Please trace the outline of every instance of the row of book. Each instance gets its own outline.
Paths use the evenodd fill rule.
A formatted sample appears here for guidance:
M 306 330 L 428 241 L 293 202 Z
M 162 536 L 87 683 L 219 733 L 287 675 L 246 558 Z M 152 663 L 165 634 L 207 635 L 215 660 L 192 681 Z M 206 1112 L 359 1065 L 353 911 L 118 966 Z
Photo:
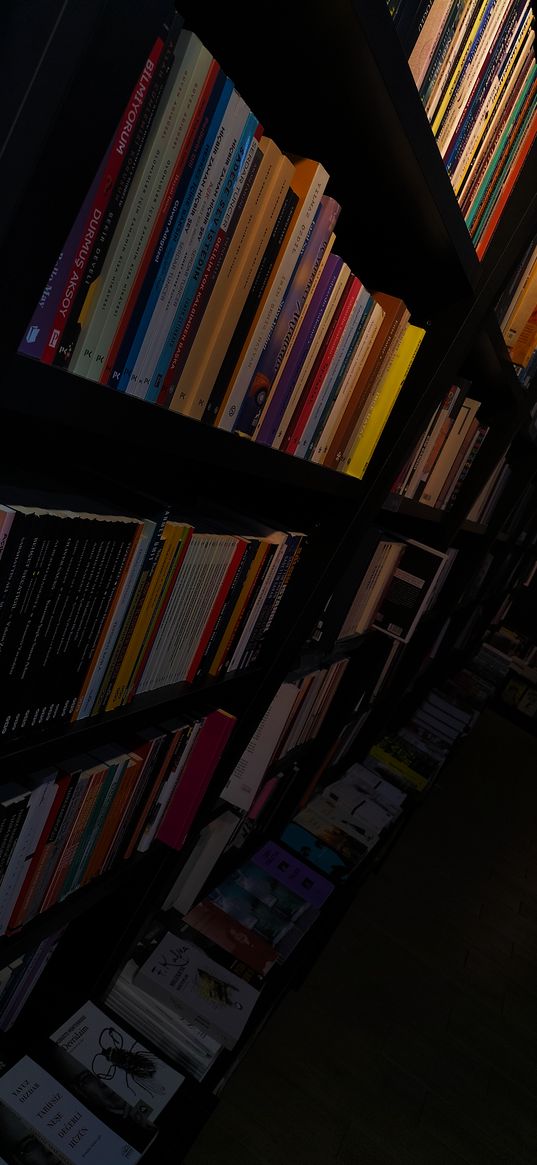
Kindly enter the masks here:
M 528 388 L 537 368 L 537 243 L 534 239 L 517 265 L 496 306 L 496 312 L 511 359 L 524 386 Z
M 530 0 L 432 0 L 423 0 L 417 5 L 409 0 L 389 4 L 409 60 L 409 65 L 479 258 L 485 253 L 504 208 L 535 139 L 537 127 L 534 13 Z
M 304 534 L 278 530 L 235 514 L 213 513 L 214 517 L 173 512 L 170 507 L 147 506 L 145 516 L 131 514 L 91 498 L 53 497 L 45 491 L 5 490 L 9 503 L 0 505 L 0 636 L 2 644 L 0 674 L 7 687 L 2 719 L 2 734 L 21 734 L 51 722 L 72 721 L 119 708 L 140 694 L 183 681 L 188 682 L 253 665 L 300 557 Z
M 93 184 L 68 237 L 20 345 L 21 353 L 294 455 L 362 477 L 425 334 L 400 298 L 368 289 L 334 248 L 340 204 L 326 192 L 330 174 L 316 159 L 285 154 L 271 138 L 208 49 L 178 19 L 156 40 Z
M 317 668 L 296 679 L 288 677 L 279 687 L 252 737 L 229 777 L 221 793 L 221 798 L 238 809 L 250 811 L 255 818 L 271 790 L 263 783 L 268 770 L 295 748 L 315 739 L 318 735 L 345 673 L 349 660 L 344 658 L 324 667 Z M 278 775 L 274 773 L 274 780 L 278 781 Z M 257 801 L 260 791 L 262 800 Z
M 215 709 L 197 718 L 181 716 L 139 731 L 126 745 L 115 743 L 96 747 L 93 751 L 65 759 L 55 767 L 33 773 L 0 787 L 0 934 L 13 931 L 133 854 L 146 852 L 155 838 L 177 850 L 182 847 L 237 718 L 221 709 Z
M 478 413 L 481 402 L 466 394 L 468 383 L 461 381 L 457 384 L 452 385 L 434 412 L 429 422 L 391 488 L 391 493 L 402 497 L 411 498 L 425 505 L 440 509 L 451 509 L 490 428 L 479 420 Z
M 424 614 L 434 606 L 456 558 L 457 550 L 453 547 L 443 551 L 410 538 L 396 537 L 380 537 L 351 604 L 339 631 L 340 639 L 364 633 L 370 629 L 380 631 L 404 643 L 409 641 Z

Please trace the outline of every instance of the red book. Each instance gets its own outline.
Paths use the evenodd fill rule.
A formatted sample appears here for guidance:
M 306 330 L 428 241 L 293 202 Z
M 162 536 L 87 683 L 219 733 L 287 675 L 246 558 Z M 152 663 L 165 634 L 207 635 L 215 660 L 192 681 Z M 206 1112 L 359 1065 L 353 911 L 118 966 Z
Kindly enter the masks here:
M 204 797 L 222 753 L 236 722 L 236 717 L 219 708 L 205 716 L 203 725 L 189 754 L 157 833 L 157 840 L 179 851 L 183 845 L 198 809 Z
M 79 245 L 65 285 L 59 299 L 52 327 L 41 356 L 42 361 L 50 365 L 54 360 L 60 339 L 65 328 L 88 262 L 92 254 L 91 243 L 99 229 L 123 166 L 125 158 L 124 140 L 126 131 L 130 135 L 141 114 L 150 92 L 152 80 L 160 58 L 165 48 L 165 41 L 158 36 L 138 78 L 117 127 L 106 157 L 95 196 L 82 226 Z
M 188 682 L 193 682 L 206 647 L 236 573 L 249 544 L 247 540 L 239 538 L 234 552 L 219 589 L 214 603 L 195 652 L 190 662 L 186 678 Z
M 145 278 L 158 246 L 172 206 L 176 187 L 190 153 L 192 144 L 201 124 L 206 107 L 220 69 L 218 62 L 213 61 L 210 66 L 205 83 L 198 98 L 183 144 L 176 159 L 151 233 L 125 305 L 121 319 L 100 376 L 100 382 L 115 387 L 124 368 L 114 367 L 130 321 L 132 312 L 138 300 Z
M 339 344 L 362 285 L 358 277 L 351 273 L 349 277 L 306 384 L 303 396 L 296 409 L 280 448 L 289 454 L 295 453 L 304 429 L 314 406 Z

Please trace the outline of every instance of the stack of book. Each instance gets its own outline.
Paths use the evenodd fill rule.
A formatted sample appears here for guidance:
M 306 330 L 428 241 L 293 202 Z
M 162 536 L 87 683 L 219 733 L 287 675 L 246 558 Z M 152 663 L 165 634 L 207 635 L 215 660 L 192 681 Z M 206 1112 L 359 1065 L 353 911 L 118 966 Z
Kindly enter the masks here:
M 232 772 L 221 794 L 222 798 L 232 805 L 243 810 L 251 809 L 268 769 L 294 749 L 317 737 L 337 691 L 349 662 L 347 657 L 324 667 L 318 668 L 296 679 L 290 678 L 280 685 L 257 729 Z
M 19 491 L 15 502 L 10 491 L 10 504 L 0 504 L 1 676 L 9 684 L 2 716 L 2 734 L 19 734 L 55 721 L 75 720 L 117 708 L 142 693 L 183 681 L 190 682 L 254 664 L 298 561 L 304 539 L 301 533 L 279 531 L 235 515 L 210 518 L 175 515 L 165 508 L 149 517 L 131 516 L 87 498 L 53 498 L 42 490 L 39 502 L 34 491 Z
M 409 641 L 424 614 L 434 605 L 455 559 L 457 552 L 455 548 L 442 551 L 412 539 L 395 539 L 383 538 L 378 544 L 339 632 L 340 640 L 372 629 L 380 631 L 401 642 Z
M 452 692 L 448 695 L 444 691 L 433 688 L 417 708 L 409 722 L 395 732 L 386 734 L 373 745 L 363 762 L 366 768 L 397 782 L 405 788 L 411 787 L 421 793 L 428 787 L 438 774 L 454 745 L 462 735 L 467 733 L 475 721 L 476 713 Z
M 259 121 L 208 49 L 176 19 L 153 46 L 97 175 L 19 346 L 24 354 L 302 458 L 362 477 L 425 334 L 400 298 L 367 289 L 334 247 L 340 204 L 326 193 L 330 174 L 316 159 L 285 154 L 263 131 Z
M 56 767 L 38 771 L 3 786 L 0 801 L 0 834 L 2 842 L 2 859 L 0 869 L 0 932 L 13 931 L 133 854 L 146 852 L 155 838 L 173 848 L 181 849 L 236 720 L 234 716 L 218 708 L 195 719 L 183 716 L 143 729 L 125 745 L 114 743 L 62 760 Z
M 313 788 L 313 795 L 282 830 L 281 841 L 334 882 L 346 879 L 363 861 L 398 817 L 402 809 L 406 794 L 397 788 L 390 775 L 383 779 L 360 764 L 353 764 L 341 777 L 319 789 Z
M 139 1161 L 158 1136 L 160 1115 L 184 1082 L 184 1076 L 117 1022 L 114 1015 L 87 1001 L 76 1013 L 66 1018 L 61 1027 L 6 1069 L 0 1077 L 0 1142 L 10 1162 L 41 1161 L 55 1165 L 92 1161 L 97 1165 L 117 1165 Z
M 509 353 L 524 387 L 528 387 L 535 373 L 537 365 L 537 244 L 535 239 L 527 249 L 522 259 L 517 265 L 511 278 L 508 282 L 496 307 L 496 312 Z
M 436 508 L 449 510 L 454 504 L 463 483 L 489 431 L 489 427 L 480 421 L 477 415 L 481 402 L 466 394 L 462 382 L 450 388 L 432 416 L 429 423 L 416 445 L 411 455 L 390 489 L 392 494 L 411 499 Z
M 537 72 L 534 50 L 534 15 L 530 0 L 423 0 L 417 5 L 409 0 L 398 0 L 394 17 L 412 72 L 443 159 L 480 259 L 484 254 L 533 142 L 537 128 Z

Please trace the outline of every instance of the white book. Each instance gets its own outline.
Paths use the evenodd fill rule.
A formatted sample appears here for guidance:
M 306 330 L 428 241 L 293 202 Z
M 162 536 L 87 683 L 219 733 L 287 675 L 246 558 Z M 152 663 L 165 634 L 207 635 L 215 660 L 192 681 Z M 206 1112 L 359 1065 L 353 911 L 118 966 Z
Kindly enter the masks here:
M 72 372 L 98 380 L 121 319 L 122 313 L 141 262 L 159 209 L 166 197 L 173 177 L 174 163 L 180 152 L 213 58 L 193 32 L 183 29 L 178 39 L 175 59 L 162 96 L 159 109 L 142 154 L 101 273 L 99 285 L 85 319 L 69 367 Z
M 0 1101 L 19 1116 L 53 1152 L 59 1161 L 71 1165 L 81 1162 L 85 1165 L 122 1165 L 126 1162 L 136 1163 L 142 1155 L 104 1123 L 55 1077 L 28 1056 L 24 1056 L 0 1077 Z
M 16 842 L 9 858 L 8 864 L 0 883 L 0 935 L 5 933 L 27 871 L 28 865 L 41 834 L 57 791 L 56 774 L 54 770 L 43 771 L 43 781 L 32 789 L 28 802 L 28 809 Z
M 307 196 L 303 199 L 275 268 L 270 278 L 252 335 L 240 363 L 233 376 L 233 386 L 218 421 L 218 427 L 232 431 L 237 414 L 253 375 L 263 348 L 277 319 L 277 314 L 293 272 L 329 179 L 328 171 L 319 162 L 310 184 Z
M 453 0 L 434 0 L 419 34 L 408 61 L 416 86 L 420 89 L 443 31 L 446 18 L 453 4 Z
M 163 349 L 202 242 L 205 230 L 212 216 L 218 195 L 225 181 L 234 150 L 250 111 L 237 90 L 233 90 L 219 126 L 214 129 L 213 140 L 209 156 L 197 188 L 192 195 L 191 202 L 156 304 L 131 374 L 128 390 L 131 395 L 145 396 L 151 382 L 153 372 Z
M 222 799 L 241 809 L 246 810 L 250 808 L 280 738 L 282 729 L 297 697 L 297 690 L 294 684 L 286 682 L 280 686 L 221 793 Z
M 146 852 L 157 833 L 166 809 L 176 788 L 180 775 L 203 725 L 203 721 L 198 721 L 193 726 L 186 743 L 181 750 L 176 762 L 172 766 L 158 792 L 150 814 L 150 818 L 143 829 L 142 834 L 136 846 L 137 852 Z
M 194 847 L 163 904 L 163 909 L 175 908 L 182 916 L 189 911 L 200 894 L 205 883 L 219 858 L 237 830 L 240 820 L 231 810 L 226 810 L 215 818 L 202 830 Z

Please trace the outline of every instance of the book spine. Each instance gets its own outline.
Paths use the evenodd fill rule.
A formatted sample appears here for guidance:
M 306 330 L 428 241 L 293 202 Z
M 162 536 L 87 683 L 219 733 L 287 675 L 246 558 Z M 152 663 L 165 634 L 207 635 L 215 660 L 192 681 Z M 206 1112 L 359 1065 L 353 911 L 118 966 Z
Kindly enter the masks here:
M 79 321 L 85 310 L 85 305 L 97 280 L 100 276 L 115 231 L 138 164 L 156 116 L 173 60 L 175 36 L 171 36 L 168 40 L 154 73 L 147 95 L 140 112 L 138 121 L 134 123 L 134 109 L 125 124 L 123 135 L 123 162 L 115 183 L 111 199 L 101 223 L 100 230 L 93 242 L 82 281 L 73 298 L 68 318 L 55 354 L 53 363 L 65 368 L 69 365 L 81 331 Z
M 256 662 L 277 611 L 297 564 L 302 551 L 302 539 L 300 535 L 290 541 L 288 556 L 284 556 L 269 592 L 266 603 L 254 628 L 253 634 L 248 642 L 245 656 L 240 666 L 247 667 L 252 667 Z
M 298 205 L 298 196 L 290 186 L 263 254 L 236 327 L 215 381 L 202 417 L 203 423 L 214 424 L 222 408 L 235 366 L 262 299 L 280 251 Z
M 220 234 L 220 226 L 233 195 L 234 189 L 247 156 L 255 133 L 261 130 L 259 123 L 253 114 L 248 113 L 242 129 L 231 130 L 231 125 L 222 138 L 219 148 L 225 151 L 222 167 L 208 199 L 201 206 L 198 217 L 197 229 L 194 221 L 194 237 L 182 268 L 181 279 L 171 298 L 168 314 L 171 322 L 151 376 L 147 399 L 158 400 L 166 376 L 205 270 L 208 250 L 218 237 L 223 238 Z M 242 120 L 246 111 L 244 103 L 239 100 L 238 105 Z M 212 215 L 207 226 L 204 221 Z M 159 341 L 155 350 L 161 346 Z
M 164 816 L 157 834 L 158 840 L 174 849 L 181 849 L 184 844 L 198 808 L 214 775 L 215 770 L 235 723 L 235 717 L 218 710 L 209 715 L 184 768 L 177 788 Z
M 82 228 L 75 251 L 75 257 L 69 269 L 68 278 L 59 292 L 57 309 L 51 330 L 40 358 L 45 363 L 53 363 L 58 345 L 69 319 L 77 292 L 93 252 L 93 247 L 124 163 L 126 148 L 131 139 L 131 135 L 141 118 L 144 107 L 148 101 L 154 76 L 166 46 L 162 37 L 157 37 L 128 101 L 108 152 L 106 164 Z

